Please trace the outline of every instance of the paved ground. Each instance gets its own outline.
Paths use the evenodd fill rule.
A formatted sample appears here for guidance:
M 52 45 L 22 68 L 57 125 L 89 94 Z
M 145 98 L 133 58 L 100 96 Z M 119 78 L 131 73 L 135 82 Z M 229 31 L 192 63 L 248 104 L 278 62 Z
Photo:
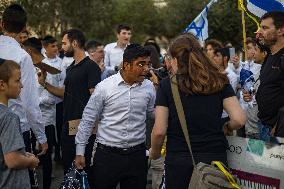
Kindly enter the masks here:
M 54 163 L 53 166 L 53 177 L 51 189 L 59 189 L 60 183 L 62 182 L 63 178 L 63 170 L 60 164 Z M 40 167 L 37 171 L 37 177 L 40 185 L 40 189 L 42 189 L 42 172 Z M 151 171 L 149 171 L 148 176 L 148 183 L 146 189 L 151 189 Z M 119 189 L 119 186 L 116 188 Z

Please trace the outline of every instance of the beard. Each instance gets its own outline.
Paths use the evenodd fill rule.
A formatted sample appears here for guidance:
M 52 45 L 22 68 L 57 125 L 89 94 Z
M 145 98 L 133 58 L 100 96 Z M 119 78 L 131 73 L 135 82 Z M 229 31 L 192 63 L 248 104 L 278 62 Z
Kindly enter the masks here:
M 260 39 L 260 43 L 265 46 L 270 47 L 276 44 L 277 40 L 277 34 L 275 33 L 270 33 L 272 34 L 268 34 L 266 38 L 264 37 Z
M 67 57 L 73 57 L 74 55 L 74 50 L 71 46 L 67 51 L 64 52 L 64 55 Z

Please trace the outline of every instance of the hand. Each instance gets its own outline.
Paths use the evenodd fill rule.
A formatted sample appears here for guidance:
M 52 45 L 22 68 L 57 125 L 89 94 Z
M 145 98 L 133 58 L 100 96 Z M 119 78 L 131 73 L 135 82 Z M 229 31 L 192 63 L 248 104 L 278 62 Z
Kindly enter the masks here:
M 242 90 L 243 94 L 243 99 L 245 102 L 249 102 L 252 101 L 252 95 L 249 94 L 246 90 Z
M 34 169 L 38 166 L 39 160 L 37 157 L 33 156 L 28 156 L 28 158 L 29 158 L 31 163 L 29 167 L 30 169 Z
M 223 130 L 225 135 L 228 136 L 233 136 L 233 131 L 229 126 L 229 122 L 226 122 L 223 126 Z
M 102 61 L 99 65 L 99 66 L 101 70 L 102 73 L 105 69 L 105 66 L 103 62 Z
M 85 157 L 80 155 L 76 155 L 75 160 L 75 167 L 78 169 L 83 169 L 85 166 Z
M 240 63 L 239 58 L 238 56 L 234 56 L 234 58 L 233 56 L 231 60 L 230 60 L 232 64 L 233 64 L 236 69 L 239 67 L 239 61 Z
M 150 70 L 151 75 L 150 80 L 152 81 L 154 85 L 158 85 L 159 81 L 157 75 L 152 71 L 154 70 Z
M 38 73 L 38 80 L 39 84 L 43 86 L 44 85 L 46 80 L 46 76 L 47 74 L 45 70 L 40 70 L 42 71 Z
M 40 156 L 46 154 L 46 153 L 48 149 L 48 145 L 46 141 L 45 143 L 41 144 L 40 143 L 39 150 L 42 151 L 38 154 L 36 155 Z
M 27 152 L 26 151 L 25 156 L 29 157 L 32 156 L 36 156 L 34 154 Z

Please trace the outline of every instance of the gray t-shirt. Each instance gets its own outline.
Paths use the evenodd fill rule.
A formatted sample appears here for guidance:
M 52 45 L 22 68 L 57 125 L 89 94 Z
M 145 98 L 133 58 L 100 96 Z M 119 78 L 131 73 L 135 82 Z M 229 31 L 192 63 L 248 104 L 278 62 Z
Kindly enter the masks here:
M 12 112 L 7 107 L 0 103 L 0 189 L 31 189 L 29 179 L 28 169 L 9 169 L 6 165 L 4 161 L 4 154 L 17 151 L 21 153 L 25 153 L 25 147 L 22 135 L 20 131 L 20 121 L 18 116 Z

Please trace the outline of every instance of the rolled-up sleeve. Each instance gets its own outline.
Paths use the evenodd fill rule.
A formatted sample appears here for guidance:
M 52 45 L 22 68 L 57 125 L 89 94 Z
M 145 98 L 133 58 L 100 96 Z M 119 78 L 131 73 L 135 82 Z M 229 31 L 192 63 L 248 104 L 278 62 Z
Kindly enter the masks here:
M 43 144 L 43 143 L 47 142 L 44 125 L 43 123 L 42 116 L 39 105 L 39 98 L 37 86 L 37 79 L 34 70 L 34 68 L 31 57 L 28 55 L 23 58 L 21 65 L 21 72 L 22 70 L 21 80 L 23 87 L 20 94 L 20 97 L 23 103 L 23 107 L 26 112 L 27 118 L 28 121 L 39 143 Z
M 89 138 L 92 133 L 96 123 L 100 116 L 103 108 L 104 100 L 104 93 L 100 86 L 101 85 L 97 85 L 94 92 L 92 94 L 84 110 L 83 115 L 78 128 L 78 131 L 75 138 L 76 148 L 76 155 L 80 155 L 84 156 L 85 152 L 85 147 L 87 143 Z

